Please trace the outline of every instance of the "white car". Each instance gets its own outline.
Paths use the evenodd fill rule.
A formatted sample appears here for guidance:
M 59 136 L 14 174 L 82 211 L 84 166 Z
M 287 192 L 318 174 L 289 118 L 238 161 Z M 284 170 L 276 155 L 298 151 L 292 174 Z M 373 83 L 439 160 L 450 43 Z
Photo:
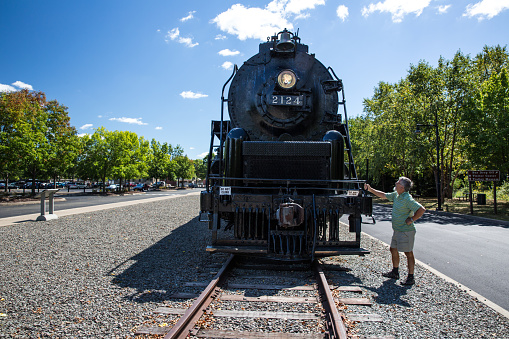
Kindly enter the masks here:
M 110 190 L 112 191 L 117 190 L 118 186 L 117 184 L 112 184 L 108 186 L 107 185 L 106 190 Z

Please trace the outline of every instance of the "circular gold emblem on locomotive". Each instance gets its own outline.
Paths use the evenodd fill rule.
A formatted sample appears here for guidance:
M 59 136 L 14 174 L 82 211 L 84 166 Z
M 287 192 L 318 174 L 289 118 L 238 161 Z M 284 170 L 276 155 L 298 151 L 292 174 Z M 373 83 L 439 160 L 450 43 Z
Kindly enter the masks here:
M 281 72 L 280 72 L 277 78 L 278 83 L 281 88 L 286 89 L 290 89 L 294 87 L 296 83 L 297 79 L 297 78 L 294 72 L 290 70 L 285 70 Z

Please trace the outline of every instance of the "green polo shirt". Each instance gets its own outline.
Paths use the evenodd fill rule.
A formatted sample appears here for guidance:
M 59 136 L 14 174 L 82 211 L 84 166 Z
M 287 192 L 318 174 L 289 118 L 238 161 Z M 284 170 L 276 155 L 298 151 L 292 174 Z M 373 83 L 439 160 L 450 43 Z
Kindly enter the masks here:
M 392 216 L 392 226 L 394 230 L 402 232 L 414 231 L 416 230 L 413 221 L 411 225 L 407 225 L 405 221 L 408 217 L 412 217 L 422 205 L 417 202 L 413 198 L 408 192 L 404 192 L 400 195 L 396 191 L 385 194 L 386 198 L 393 203 Z

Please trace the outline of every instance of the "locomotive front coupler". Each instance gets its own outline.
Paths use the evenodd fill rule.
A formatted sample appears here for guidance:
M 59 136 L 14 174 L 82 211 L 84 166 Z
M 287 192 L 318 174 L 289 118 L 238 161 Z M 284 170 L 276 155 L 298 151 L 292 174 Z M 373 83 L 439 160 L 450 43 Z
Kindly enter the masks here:
M 287 197 L 288 198 L 283 198 L 275 212 L 275 218 L 278 222 L 278 225 L 284 228 L 294 227 L 299 226 L 304 222 L 304 209 L 301 205 L 297 203 L 291 198 Z

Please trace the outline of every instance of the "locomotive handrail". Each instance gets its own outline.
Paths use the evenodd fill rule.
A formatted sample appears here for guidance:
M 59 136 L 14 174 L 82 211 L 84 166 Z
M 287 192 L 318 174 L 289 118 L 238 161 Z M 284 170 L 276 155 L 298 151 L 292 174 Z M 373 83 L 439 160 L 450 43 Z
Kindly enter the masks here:
M 221 101 L 221 115 L 219 143 L 219 173 L 222 173 L 222 169 L 223 147 L 223 134 L 224 112 L 224 103 L 229 100 L 224 98 L 224 92 L 227 85 L 233 78 L 236 73 L 238 69 L 237 65 L 235 64 L 231 75 L 225 83 L 222 88 Z M 209 183 L 211 163 L 212 163 L 213 146 L 214 134 L 211 137 L 211 142 L 209 152 L 209 156 L 207 164 L 206 186 L 206 190 L 209 191 Z
M 233 177 L 224 177 L 214 177 L 210 180 L 221 180 L 219 181 L 228 180 L 248 181 L 271 182 L 294 183 L 322 183 L 326 184 L 331 183 L 343 183 L 358 184 L 362 184 L 366 182 L 366 180 L 356 179 L 329 179 L 331 180 L 325 179 L 282 179 L 260 178 L 255 178 Z
M 357 173 L 356 168 L 353 157 L 353 153 L 350 138 L 348 119 L 347 111 L 346 106 L 346 101 L 344 91 L 344 87 L 342 87 L 341 90 L 342 101 L 340 102 L 343 106 L 344 113 L 345 117 L 345 128 L 347 136 L 348 148 L 348 152 L 350 165 L 351 167 L 349 173 L 350 178 L 353 171 L 353 173 L 355 178 L 357 178 Z M 333 73 L 332 74 L 336 80 L 340 80 L 335 73 L 333 69 L 329 65 L 328 70 Z
M 221 103 L 221 116 L 220 133 L 219 154 L 219 173 L 222 173 L 222 169 L 223 149 L 224 142 L 223 137 L 223 133 L 224 111 L 224 103 L 228 101 L 228 99 L 225 100 L 224 96 L 224 92 L 227 85 L 233 78 L 237 71 L 238 70 L 237 65 L 234 65 L 232 74 L 225 83 L 222 88 Z

